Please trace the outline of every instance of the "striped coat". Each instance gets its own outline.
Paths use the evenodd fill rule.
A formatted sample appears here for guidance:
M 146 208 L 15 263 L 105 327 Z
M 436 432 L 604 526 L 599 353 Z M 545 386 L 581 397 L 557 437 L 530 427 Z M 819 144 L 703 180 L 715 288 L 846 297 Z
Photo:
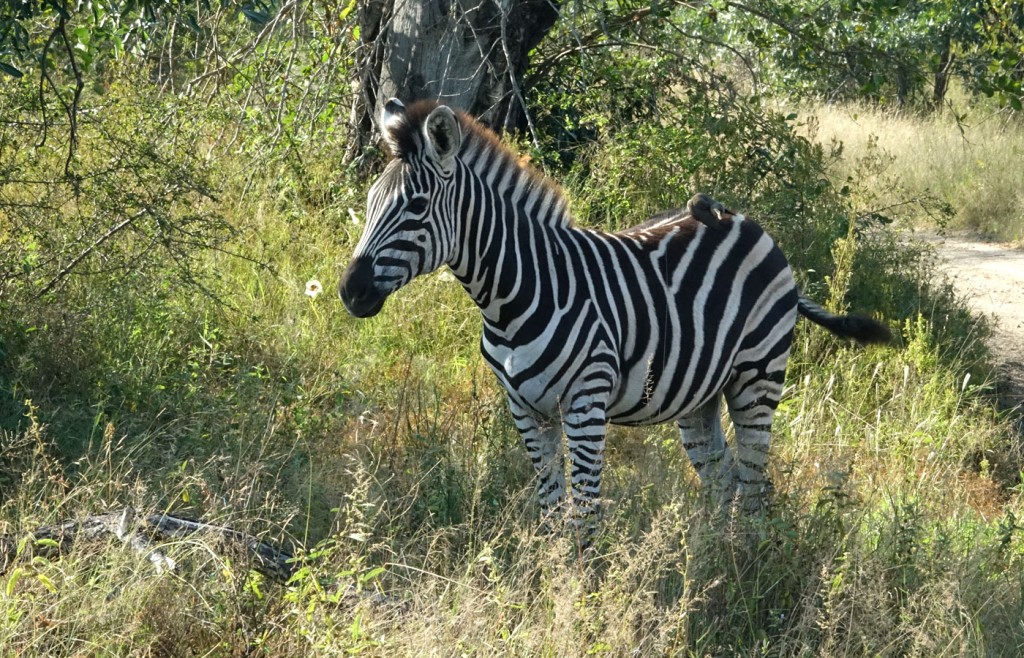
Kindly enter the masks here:
M 574 525 L 588 525 L 600 493 L 606 423 L 636 425 L 675 421 L 680 427 L 684 447 L 701 478 L 723 502 L 738 501 L 745 510 L 761 504 L 772 418 L 780 396 L 795 322 L 799 312 L 839 334 L 867 342 L 888 340 L 886 327 L 865 317 L 833 315 L 800 297 L 784 254 L 759 225 L 743 216 L 692 204 L 689 210 L 670 211 L 628 230 L 610 233 L 574 227 L 562 190 L 529 168 L 472 118 L 435 103 L 418 103 L 407 109 L 394 99 L 387 104 L 380 124 L 394 158 L 368 194 L 366 229 L 340 284 L 340 296 L 351 314 L 364 318 L 378 313 L 388 295 L 417 276 L 447 265 L 480 309 L 483 317 L 481 352 L 508 393 L 509 406 L 537 473 L 538 496 L 545 518 L 568 511 Z M 735 429 L 736 444 L 727 447 L 721 425 L 720 402 L 724 397 Z M 568 487 L 564 459 L 567 451 L 570 463 Z

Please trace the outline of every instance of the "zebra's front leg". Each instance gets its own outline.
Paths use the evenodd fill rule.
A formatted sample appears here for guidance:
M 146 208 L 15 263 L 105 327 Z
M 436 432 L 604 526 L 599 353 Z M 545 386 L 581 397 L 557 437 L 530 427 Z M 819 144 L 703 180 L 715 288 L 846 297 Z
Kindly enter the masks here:
M 726 444 L 721 422 L 720 405 L 721 395 L 715 395 L 712 399 L 680 419 L 677 423 L 680 429 L 683 446 L 692 464 L 699 475 L 703 489 L 708 492 L 721 504 L 729 504 L 734 496 L 736 489 L 736 475 L 731 451 Z
M 565 496 L 565 473 L 561 426 L 557 420 L 538 419 L 532 411 L 522 406 L 510 397 L 508 401 L 511 414 L 536 472 L 536 486 L 538 502 L 540 507 L 542 524 L 547 531 L 552 530 L 553 519 L 559 517 Z

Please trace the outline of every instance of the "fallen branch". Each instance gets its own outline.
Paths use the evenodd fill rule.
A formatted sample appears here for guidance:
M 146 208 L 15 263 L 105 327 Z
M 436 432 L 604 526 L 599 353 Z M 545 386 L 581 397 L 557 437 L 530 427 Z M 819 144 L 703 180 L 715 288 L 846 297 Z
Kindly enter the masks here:
M 141 517 L 132 507 L 89 517 L 84 519 L 43 526 L 31 533 L 33 554 L 54 558 L 67 553 L 76 541 L 92 541 L 116 537 L 138 553 L 143 554 L 155 565 L 158 571 L 175 570 L 175 562 L 165 555 L 155 543 L 183 538 L 195 534 L 216 535 L 229 546 L 244 547 L 254 570 L 277 582 L 286 583 L 294 572 L 293 555 L 275 545 L 229 527 L 163 514 L 151 514 Z M 0 574 L 17 558 L 19 542 L 9 537 L 0 537 Z

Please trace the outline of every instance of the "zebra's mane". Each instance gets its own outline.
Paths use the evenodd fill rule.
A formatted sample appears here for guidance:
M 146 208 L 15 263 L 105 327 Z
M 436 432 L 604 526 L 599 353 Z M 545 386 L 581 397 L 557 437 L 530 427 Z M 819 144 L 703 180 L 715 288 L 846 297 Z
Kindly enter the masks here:
M 528 156 L 522 156 L 509 147 L 492 131 L 463 111 L 456 111 L 462 133 L 462 145 L 457 156 L 469 165 L 483 163 L 488 167 L 506 168 L 513 170 L 519 184 L 529 189 L 539 188 L 561 201 L 564 207 L 568 209 L 568 198 L 559 184 L 530 164 Z M 393 157 L 407 162 L 419 157 L 423 150 L 423 125 L 430 113 L 440 104 L 435 101 L 423 100 L 412 104 L 407 108 L 404 120 L 390 132 Z M 573 220 L 567 210 L 562 216 L 562 225 L 571 226 Z

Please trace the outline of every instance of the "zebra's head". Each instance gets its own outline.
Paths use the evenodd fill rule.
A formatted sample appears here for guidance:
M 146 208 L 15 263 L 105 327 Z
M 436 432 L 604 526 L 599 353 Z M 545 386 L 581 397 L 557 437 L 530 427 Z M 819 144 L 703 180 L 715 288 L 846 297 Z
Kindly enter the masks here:
M 408 109 L 397 99 L 391 99 L 385 105 L 381 119 L 383 136 L 394 157 L 368 193 L 365 230 L 339 285 L 339 294 L 349 312 L 356 317 L 371 317 L 379 312 L 388 296 L 418 276 L 436 270 L 450 257 L 453 246 L 453 221 L 457 197 L 454 184 L 455 158 L 462 144 L 462 131 L 456 113 L 447 106 L 430 103 L 416 103 Z

